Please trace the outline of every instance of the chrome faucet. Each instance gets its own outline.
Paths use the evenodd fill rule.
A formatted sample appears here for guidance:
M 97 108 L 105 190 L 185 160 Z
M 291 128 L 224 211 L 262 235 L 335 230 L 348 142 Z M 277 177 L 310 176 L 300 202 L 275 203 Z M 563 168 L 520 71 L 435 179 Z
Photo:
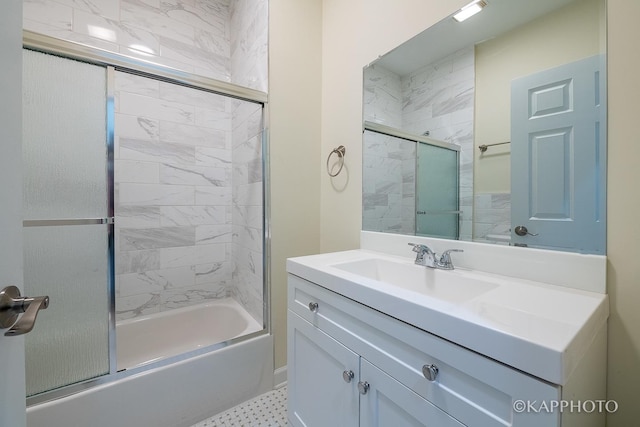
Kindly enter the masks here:
M 451 259 L 450 252 L 464 252 L 460 249 L 452 249 L 444 251 L 439 260 L 436 253 L 427 246 L 422 244 L 409 243 L 410 246 L 413 246 L 413 250 L 416 254 L 415 264 L 425 266 L 431 268 L 435 268 L 447 270 L 453 270 L 454 266 Z

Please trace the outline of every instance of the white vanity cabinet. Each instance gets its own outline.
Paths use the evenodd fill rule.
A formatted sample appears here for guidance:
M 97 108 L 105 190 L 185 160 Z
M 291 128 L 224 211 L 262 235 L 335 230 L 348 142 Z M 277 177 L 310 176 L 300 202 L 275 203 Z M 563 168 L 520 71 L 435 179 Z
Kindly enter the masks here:
M 288 386 L 289 396 L 288 407 L 289 421 L 294 426 L 320 427 L 377 426 L 383 427 L 416 426 L 529 426 L 533 427 L 560 426 L 560 415 L 556 412 L 515 412 L 513 403 L 519 400 L 526 402 L 556 401 L 561 398 L 561 387 L 546 382 L 429 333 L 294 275 L 288 274 Z

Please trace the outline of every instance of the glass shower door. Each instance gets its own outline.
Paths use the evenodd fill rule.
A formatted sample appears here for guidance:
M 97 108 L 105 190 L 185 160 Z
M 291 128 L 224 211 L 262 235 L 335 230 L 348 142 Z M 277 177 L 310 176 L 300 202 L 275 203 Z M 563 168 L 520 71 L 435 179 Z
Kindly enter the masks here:
M 37 327 L 25 337 L 27 397 L 109 373 L 109 268 L 108 225 L 107 144 L 107 121 L 106 68 L 24 49 L 23 94 L 24 230 L 24 269 L 25 293 L 29 295 L 50 295 L 50 307 L 40 314 Z
M 459 168 L 458 151 L 424 143 L 417 143 L 417 168 L 416 193 L 416 235 L 452 239 L 459 239 L 459 192 L 458 188 Z

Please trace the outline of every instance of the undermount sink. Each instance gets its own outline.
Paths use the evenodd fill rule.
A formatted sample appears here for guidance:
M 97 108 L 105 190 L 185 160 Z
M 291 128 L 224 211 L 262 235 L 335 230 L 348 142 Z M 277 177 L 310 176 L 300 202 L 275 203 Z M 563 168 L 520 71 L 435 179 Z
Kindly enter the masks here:
M 332 266 L 343 271 L 381 282 L 403 289 L 420 293 L 427 296 L 449 302 L 458 303 L 470 300 L 495 288 L 499 285 L 469 277 L 456 271 L 447 271 L 429 268 L 405 262 L 397 262 L 379 258 L 369 258 L 333 264 Z

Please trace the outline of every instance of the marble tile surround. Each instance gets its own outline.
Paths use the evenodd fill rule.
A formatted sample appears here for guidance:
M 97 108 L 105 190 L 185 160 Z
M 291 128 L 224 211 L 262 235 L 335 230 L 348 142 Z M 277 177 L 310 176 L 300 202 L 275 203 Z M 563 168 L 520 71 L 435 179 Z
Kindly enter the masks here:
M 256 105 L 119 73 L 117 78 L 115 174 L 117 211 L 116 284 L 118 320 L 192 304 L 208 298 L 236 297 L 258 321 L 262 323 L 262 240 L 261 107 Z M 149 61 L 179 70 L 267 92 L 268 0 L 24 0 L 23 29 Z
M 367 68 L 364 75 L 364 119 L 402 129 L 407 132 L 421 135 L 428 130 L 430 137 L 456 144 L 461 147 L 460 158 L 460 240 L 472 240 L 473 198 L 473 143 L 474 89 L 474 48 L 470 46 L 424 67 L 406 76 L 400 76 L 377 65 Z M 385 168 L 384 177 L 373 179 L 374 184 L 365 190 L 363 229 L 399 233 L 414 233 L 414 215 L 406 213 L 412 204 L 408 191 L 401 199 L 384 197 L 384 191 L 374 189 L 378 181 L 390 179 Z M 374 175 L 376 156 L 367 156 L 367 146 L 373 144 L 365 139 L 364 173 L 363 180 L 367 186 L 367 171 Z M 389 213 L 403 211 L 404 215 L 394 216 L 395 220 L 389 220 Z M 399 179 L 409 178 L 409 172 L 395 175 Z M 395 185 L 407 185 L 406 181 L 395 180 Z M 395 205 L 400 200 L 401 206 Z
M 268 87 L 267 74 L 268 0 L 23 0 L 23 25 L 24 29 L 61 39 L 85 44 L 90 46 L 152 62 L 183 71 L 215 79 L 234 83 L 266 92 Z
M 258 321 L 262 321 L 262 191 L 261 151 L 262 109 L 259 105 L 116 71 L 115 124 L 116 241 L 116 313 L 119 320 L 177 308 L 215 298 L 236 297 Z
M 511 219 L 511 193 L 477 193 L 475 197 L 473 241 L 485 243 L 496 243 L 507 244 L 510 237 Z M 499 241 L 498 238 L 504 238 Z
M 365 131 L 363 135 L 363 230 L 381 230 L 403 234 L 413 234 L 415 230 L 415 177 L 416 167 L 415 158 L 416 143 L 402 139 L 369 131 Z

